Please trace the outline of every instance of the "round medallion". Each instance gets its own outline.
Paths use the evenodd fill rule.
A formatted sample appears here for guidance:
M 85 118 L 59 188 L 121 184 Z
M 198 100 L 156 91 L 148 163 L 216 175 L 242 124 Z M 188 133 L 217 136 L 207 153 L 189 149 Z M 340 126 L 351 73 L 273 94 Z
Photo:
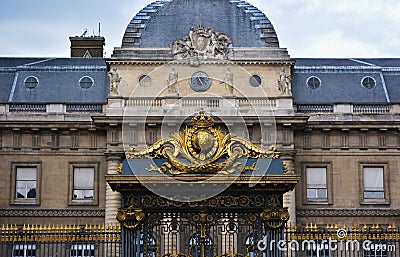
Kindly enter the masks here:
M 193 74 L 190 80 L 190 85 L 193 90 L 201 92 L 205 91 L 209 89 L 211 85 L 211 80 L 207 73 L 206 73 L 202 71 L 198 71 Z

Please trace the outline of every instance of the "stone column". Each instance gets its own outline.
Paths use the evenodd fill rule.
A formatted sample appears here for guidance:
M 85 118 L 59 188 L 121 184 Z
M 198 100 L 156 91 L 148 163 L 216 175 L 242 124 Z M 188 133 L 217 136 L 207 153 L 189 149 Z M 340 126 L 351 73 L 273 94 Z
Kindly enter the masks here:
M 121 196 L 119 192 L 114 192 L 111 188 L 107 182 L 106 184 L 106 189 L 105 212 L 105 224 L 117 224 L 118 222 L 116 218 L 116 215 L 118 211 L 118 208 L 121 208 Z M 122 159 L 121 154 L 117 153 L 108 153 L 107 156 L 107 175 L 119 174 L 117 172 Z
M 284 194 L 283 199 L 283 207 L 288 207 L 288 209 L 290 216 L 288 223 L 291 223 L 292 225 L 296 223 L 296 204 L 295 193 L 295 189 L 291 191 Z M 281 154 L 281 158 L 283 162 L 283 163 L 287 165 L 287 173 L 289 174 L 293 174 L 295 173 L 294 164 L 294 159 L 295 153 L 293 152 L 285 152 Z

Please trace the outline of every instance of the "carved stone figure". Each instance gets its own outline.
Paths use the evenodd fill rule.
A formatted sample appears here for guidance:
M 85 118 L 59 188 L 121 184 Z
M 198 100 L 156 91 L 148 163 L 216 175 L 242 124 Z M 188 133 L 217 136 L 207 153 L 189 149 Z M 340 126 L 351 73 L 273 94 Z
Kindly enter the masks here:
M 278 88 L 281 94 L 284 95 L 290 95 L 291 93 L 291 81 L 290 76 L 286 74 L 285 69 L 286 68 L 283 68 L 279 76 L 278 83 Z
M 232 40 L 226 35 L 222 33 L 217 33 L 213 32 L 211 28 L 204 28 L 201 24 L 197 27 L 191 27 L 189 33 L 188 37 L 179 39 L 172 43 L 171 48 L 171 52 L 175 59 L 195 58 L 200 57 L 208 57 L 213 58 L 226 59 L 229 52 L 229 47 L 232 43 Z
M 234 77 L 232 71 L 231 72 L 231 67 L 227 67 L 226 70 L 225 75 L 223 81 L 224 85 L 225 83 L 225 88 L 227 88 L 232 95 L 233 93 Z
M 113 68 L 112 70 L 107 73 L 107 74 L 110 79 L 110 95 L 118 95 L 118 88 L 119 84 L 123 78 L 119 76 L 119 75 L 116 68 Z
M 175 70 L 175 67 L 171 67 L 171 71 L 169 73 L 168 80 L 167 78 L 168 88 L 168 92 L 171 93 L 177 93 L 176 86 L 176 84 L 178 80 L 178 74 Z

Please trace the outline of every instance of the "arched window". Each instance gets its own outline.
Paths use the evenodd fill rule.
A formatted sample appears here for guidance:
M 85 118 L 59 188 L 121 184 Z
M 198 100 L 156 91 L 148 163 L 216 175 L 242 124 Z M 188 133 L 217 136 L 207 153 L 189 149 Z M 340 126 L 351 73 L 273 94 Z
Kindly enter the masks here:
M 151 82 L 151 78 L 147 75 L 143 75 L 139 77 L 139 84 L 144 87 L 145 87 L 149 86 Z

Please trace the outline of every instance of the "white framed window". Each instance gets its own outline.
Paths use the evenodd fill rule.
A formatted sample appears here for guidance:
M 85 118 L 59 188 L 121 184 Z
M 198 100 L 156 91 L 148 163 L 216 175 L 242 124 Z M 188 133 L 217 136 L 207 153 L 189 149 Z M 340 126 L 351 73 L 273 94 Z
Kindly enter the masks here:
M 79 85 L 80 83 L 81 88 L 86 89 L 88 89 L 93 86 L 94 82 L 92 78 L 88 76 L 86 76 L 82 77 L 79 81 Z
M 12 185 L 10 204 L 25 204 L 32 205 L 30 204 L 40 205 L 40 195 L 41 163 L 12 163 L 11 177 Z
M 326 167 L 308 167 L 306 170 L 307 189 L 306 193 L 307 195 L 307 199 L 312 199 L 327 200 L 328 196 L 327 183 L 327 171 Z
M 91 244 L 75 244 L 71 246 L 70 253 L 70 257 L 94 257 L 95 255 L 95 245 Z
M 95 169 L 92 167 L 74 167 L 73 172 L 73 200 L 93 200 L 94 198 L 94 181 Z
M 317 241 L 315 242 L 307 245 L 306 257 L 329 257 L 331 256 L 330 251 L 330 247 L 328 243 L 323 243 L 319 241 Z
M 69 205 L 98 205 L 98 195 L 99 163 L 95 162 L 95 163 L 80 162 L 78 163 L 70 163 L 69 174 L 69 195 L 68 199 Z
M 366 162 L 364 163 L 360 163 L 359 175 L 360 183 L 359 182 L 360 187 L 359 188 L 361 204 L 390 204 L 389 189 L 389 176 L 390 172 L 388 163 L 374 163 Z
M 366 247 L 368 249 L 364 249 L 364 257 L 388 257 L 388 252 L 395 252 L 395 245 L 390 245 L 385 242 L 379 242 L 370 244 Z
M 36 185 L 37 171 L 36 167 L 17 167 L 16 172 L 16 193 L 15 195 L 16 199 L 36 199 Z
M 313 89 L 317 89 L 321 86 L 321 82 L 320 78 L 319 78 L 315 76 L 312 76 L 308 78 L 306 83 L 309 88 Z
M 14 244 L 12 253 L 13 251 L 12 257 L 36 257 L 36 245 L 30 244 Z
M 38 78 L 34 76 L 30 76 L 26 78 L 25 77 L 24 83 L 26 88 L 31 89 L 33 89 L 38 86 L 39 82 Z
M 363 167 L 363 179 L 364 183 L 363 194 L 364 199 L 385 199 L 384 180 L 384 171 L 383 167 Z
M 367 76 L 368 77 L 364 77 L 361 81 L 361 84 L 364 88 L 369 89 L 373 89 L 376 85 L 376 80 L 374 78 Z

